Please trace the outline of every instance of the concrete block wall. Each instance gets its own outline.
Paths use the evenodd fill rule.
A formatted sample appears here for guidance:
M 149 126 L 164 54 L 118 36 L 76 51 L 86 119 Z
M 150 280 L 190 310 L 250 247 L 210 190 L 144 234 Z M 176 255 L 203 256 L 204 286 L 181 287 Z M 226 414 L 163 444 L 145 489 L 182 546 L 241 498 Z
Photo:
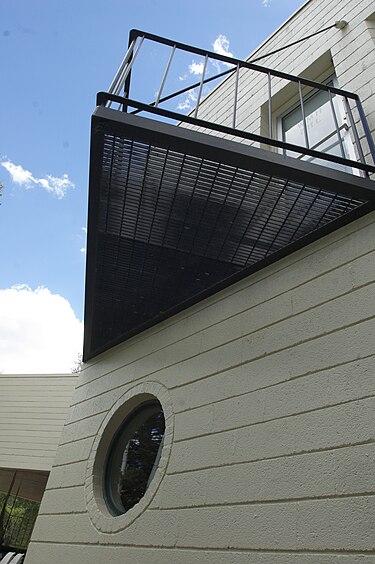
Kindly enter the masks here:
M 26 563 L 65 562 L 87 564 L 93 562 L 172 563 L 322 563 L 375 562 L 374 552 L 375 368 L 374 341 L 375 320 L 374 215 L 369 215 L 263 270 L 88 363 L 79 378 L 79 382 L 35 528 Z M 159 387 L 168 396 L 171 415 L 168 422 L 173 438 L 163 477 L 144 511 L 122 528 L 111 533 L 94 524 L 88 511 L 87 474 L 93 444 L 110 410 L 123 395 L 139 385 Z
M 324 79 L 335 73 L 339 88 L 356 93 L 360 96 L 371 131 L 375 133 L 374 90 L 375 42 L 374 37 L 374 22 L 375 6 L 372 0 L 342 0 L 335 2 L 328 0 L 309 0 L 301 9 L 254 52 L 249 56 L 249 60 L 262 56 L 292 42 L 314 33 L 343 19 L 349 23 L 342 31 L 334 28 L 288 49 L 262 59 L 258 64 L 265 67 L 319 81 Z M 263 117 L 261 109 L 268 101 L 268 87 L 267 76 L 248 70 L 241 70 L 240 75 L 236 128 L 258 134 L 268 135 L 268 108 Z M 230 76 L 224 83 L 209 94 L 200 106 L 198 118 L 232 127 L 235 78 Z M 274 118 L 274 132 L 278 118 L 288 106 L 282 109 L 277 107 L 277 98 L 282 90 L 287 88 L 287 81 L 280 79 L 272 78 L 272 87 Z M 315 63 L 320 59 L 324 60 L 324 66 Z M 330 70 L 326 65 L 327 57 L 330 61 Z M 216 132 L 209 132 L 215 135 L 223 135 Z M 207 131 L 201 128 L 193 127 L 197 130 Z M 361 138 L 363 133 L 360 128 Z
M 28 552 L 26 564 L 110 562 L 208 564 L 375 564 L 375 417 L 375 362 L 374 341 L 375 319 L 375 214 L 370 214 L 316 242 L 88 362 L 81 373 Z M 144 499 L 124 516 L 110 518 L 99 505 L 101 492 L 93 487 L 96 451 L 105 426 L 122 401 L 140 391 L 158 396 L 167 414 L 167 442 L 158 471 Z M 368 40 L 369 52 L 374 52 L 372 13 L 375 8 L 370 0 L 311 0 L 255 53 L 261 54 L 343 18 L 350 23 L 344 31 L 332 30 L 288 54 L 280 54 L 264 64 L 295 74 L 314 67 L 315 59 L 327 61 L 326 52 L 330 50 L 341 87 L 360 93 L 370 119 L 374 97 L 363 47 Z M 243 105 L 243 123 L 261 128 L 262 93 L 248 81 L 251 106 Z M 229 81 L 208 97 L 202 118 L 226 111 Z

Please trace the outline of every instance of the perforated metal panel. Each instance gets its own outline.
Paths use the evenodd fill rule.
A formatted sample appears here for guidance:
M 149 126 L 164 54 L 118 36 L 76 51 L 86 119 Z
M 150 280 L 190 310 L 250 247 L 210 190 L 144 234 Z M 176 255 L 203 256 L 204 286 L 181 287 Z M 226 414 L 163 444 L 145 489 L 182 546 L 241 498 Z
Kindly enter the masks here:
M 94 115 L 91 154 L 89 232 L 85 327 L 85 355 L 86 359 L 204 297 L 279 258 L 372 209 L 374 198 L 371 180 L 287 158 L 255 148 L 101 107 Z

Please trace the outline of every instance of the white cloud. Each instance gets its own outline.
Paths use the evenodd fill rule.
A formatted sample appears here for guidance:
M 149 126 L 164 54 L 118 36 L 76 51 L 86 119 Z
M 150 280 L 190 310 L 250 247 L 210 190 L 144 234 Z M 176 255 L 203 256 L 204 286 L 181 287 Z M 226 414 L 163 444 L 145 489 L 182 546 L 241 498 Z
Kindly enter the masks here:
M 188 67 L 190 73 L 194 75 L 202 75 L 204 67 L 204 63 L 202 62 L 197 63 L 197 62 L 193 60 L 193 61 Z
M 197 100 L 197 94 L 194 90 L 190 90 L 185 97 L 181 99 L 177 106 L 177 109 L 184 111 L 184 110 L 189 111 L 193 109 Z
M 262 0 L 262 5 L 265 7 L 270 7 L 271 3 L 271 0 Z
M 54 194 L 59 199 L 63 198 L 69 188 L 74 188 L 75 186 L 73 182 L 69 179 L 67 174 L 65 174 L 60 178 L 51 175 L 47 175 L 43 178 L 37 178 L 33 176 L 31 172 L 25 169 L 21 165 L 17 165 L 8 160 L 0 163 L 7 171 L 10 175 L 13 182 L 27 189 L 32 188 L 39 185 L 48 192 Z
M 196 106 L 197 96 L 195 90 L 190 90 L 187 94 L 181 96 L 177 106 L 177 110 L 190 112 Z M 219 34 L 213 43 L 212 46 L 215 53 L 229 57 L 233 57 L 233 53 L 229 51 L 230 43 L 228 39 L 225 35 Z M 207 75 L 211 75 L 214 68 L 219 74 L 222 70 L 222 65 L 229 67 L 234 67 L 234 64 L 220 61 L 213 59 L 209 59 L 207 67 Z M 204 68 L 204 61 L 198 61 L 192 60 L 191 64 L 188 65 L 188 70 L 190 74 L 197 76 L 202 76 Z M 203 96 L 207 96 L 210 91 L 210 89 L 204 86 Z M 187 77 L 186 73 L 183 75 L 179 76 L 179 80 L 184 81 Z
M 82 350 L 83 324 L 76 316 L 69 302 L 60 295 L 51 293 L 49 289 L 40 287 L 33 290 L 26 285 L 17 285 L 10 288 L 0 290 L 0 372 L 9 373 L 63 373 L 70 372 Z
M 11 161 L 7 161 L 0 163 L 8 172 L 11 175 L 13 182 L 21 185 L 25 185 L 27 187 L 31 187 L 34 181 L 34 179 L 30 171 L 25 170 L 19 165 L 14 165 Z
M 192 108 L 192 106 L 188 98 L 185 98 L 185 99 L 179 102 L 176 108 L 182 111 L 190 111 Z
M 233 53 L 229 51 L 230 42 L 229 42 L 228 38 L 224 35 L 220 34 L 214 41 L 212 45 L 213 49 L 215 53 L 229 57 L 233 57 Z M 228 63 L 222 63 L 225 64 L 230 64 Z

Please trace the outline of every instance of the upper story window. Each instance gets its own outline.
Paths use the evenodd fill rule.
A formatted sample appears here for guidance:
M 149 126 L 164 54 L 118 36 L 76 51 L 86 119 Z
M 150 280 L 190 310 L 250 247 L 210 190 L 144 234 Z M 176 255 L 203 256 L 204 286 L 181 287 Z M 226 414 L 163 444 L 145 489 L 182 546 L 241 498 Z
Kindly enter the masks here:
M 280 117 L 279 130 L 279 136 L 286 142 L 304 147 L 308 147 L 317 151 L 355 160 L 355 152 L 350 136 L 343 101 L 332 93 L 330 98 L 328 91 L 320 90 L 311 95 L 304 98 L 303 102 L 304 117 L 300 103 Z M 299 158 L 352 173 L 352 169 L 346 166 L 304 155 L 298 155 Z M 331 78 L 326 84 L 330 86 L 336 86 L 336 78 Z M 287 150 L 285 154 L 296 156 L 293 152 Z

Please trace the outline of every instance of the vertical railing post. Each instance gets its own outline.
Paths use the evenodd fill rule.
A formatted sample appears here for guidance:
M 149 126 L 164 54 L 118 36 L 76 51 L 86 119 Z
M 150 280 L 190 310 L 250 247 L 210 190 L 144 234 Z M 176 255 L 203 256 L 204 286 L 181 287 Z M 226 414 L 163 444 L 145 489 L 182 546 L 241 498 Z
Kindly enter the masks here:
M 124 94 L 126 98 L 129 94 L 130 86 L 126 80 L 128 76 L 130 81 L 130 73 L 134 64 L 141 47 L 145 38 L 142 36 L 135 51 L 130 60 L 122 75 L 114 92 L 115 95 L 119 95 L 123 86 L 125 87 Z
M 268 122 L 269 138 L 271 139 L 273 138 L 272 115 L 272 89 L 271 78 L 271 74 L 272 73 L 268 72 Z
M 308 133 L 304 108 L 304 104 L 302 91 L 301 82 L 302 81 L 298 80 L 298 85 L 300 102 L 302 118 L 303 122 L 304 133 L 305 141 L 306 148 L 310 148 L 309 145 Z
M 108 93 L 113 94 L 114 89 L 128 61 L 131 56 L 136 40 L 137 39 L 133 39 L 130 43 L 126 54 L 113 80 L 111 84 L 108 89 Z
M 234 130 L 236 126 L 236 118 L 237 108 L 238 96 L 239 76 L 239 72 L 240 68 L 238 63 L 237 65 L 235 81 L 234 101 L 233 113 L 233 117 L 232 126 Z
M 346 111 L 348 116 L 354 139 L 357 149 L 360 162 L 365 163 L 365 159 L 363 151 L 358 133 L 348 99 L 345 95 L 344 99 Z
M 196 106 L 194 114 L 194 118 L 197 118 L 199 105 L 202 93 L 203 84 L 204 82 L 204 78 L 206 70 L 208 58 L 208 54 L 206 54 L 205 59 L 204 65 L 202 73 L 198 95 L 197 100 Z
M 375 163 L 375 147 L 373 139 L 371 133 L 361 102 L 357 97 L 355 101 L 356 103 L 357 108 L 361 121 L 362 125 L 369 148 L 369 150 L 373 160 L 374 165 Z
M 154 106 L 157 107 L 159 103 L 166 80 L 172 61 L 176 49 L 176 45 L 174 45 L 167 64 L 162 80 L 161 85 L 156 98 Z
M 126 57 L 126 63 L 120 66 L 119 70 L 116 76 L 116 81 L 113 81 L 111 88 L 114 95 L 119 95 L 123 86 L 124 86 L 124 97 L 128 97 L 130 88 L 130 75 L 132 67 L 138 54 L 143 42 L 146 37 L 142 36 L 134 54 L 134 50 L 135 44 L 138 38 L 133 39 L 135 40 L 130 41 L 128 51 Z M 123 111 L 127 111 L 127 106 L 123 103 Z M 108 107 L 111 107 L 112 102 L 109 102 Z
M 331 109 L 332 114 L 339 143 L 341 152 L 343 158 L 346 158 L 344 146 L 343 144 L 339 126 L 336 113 L 334 106 L 331 89 L 328 86 L 328 92 Z

